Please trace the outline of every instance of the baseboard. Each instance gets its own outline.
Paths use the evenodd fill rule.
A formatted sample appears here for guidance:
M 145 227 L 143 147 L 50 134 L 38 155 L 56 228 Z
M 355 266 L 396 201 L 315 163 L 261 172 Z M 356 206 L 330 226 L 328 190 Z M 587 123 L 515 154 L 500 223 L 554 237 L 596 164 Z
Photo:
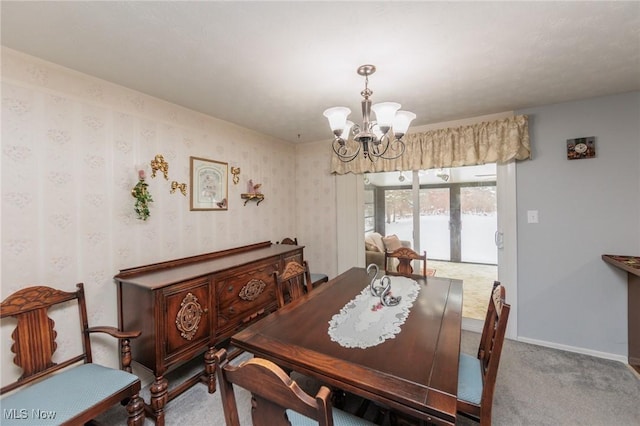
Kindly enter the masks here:
M 625 364 L 629 364 L 628 357 L 621 355 L 614 354 L 577 347 L 545 341 L 523 337 L 517 337 L 516 341 L 559 350 L 593 356 L 598 358 L 611 360 L 621 362 Z M 483 323 L 480 321 L 462 317 L 462 329 L 464 330 L 478 333 L 482 333 Z
M 518 337 L 517 341 L 521 342 L 554 349 L 557 349 L 569 352 L 593 356 L 599 358 L 618 361 L 628 365 L 628 359 L 626 356 L 597 351 L 588 349 L 544 341 L 522 337 Z

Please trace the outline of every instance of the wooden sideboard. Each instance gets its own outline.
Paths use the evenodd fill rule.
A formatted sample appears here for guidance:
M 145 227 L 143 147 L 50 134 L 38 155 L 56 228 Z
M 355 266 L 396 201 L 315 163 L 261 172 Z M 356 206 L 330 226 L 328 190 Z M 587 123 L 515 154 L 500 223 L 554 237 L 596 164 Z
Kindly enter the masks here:
M 155 377 L 150 387 L 150 402 L 146 403 L 147 412 L 160 426 L 164 424 L 164 406 L 171 400 L 198 382 L 205 382 L 210 393 L 216 392 L 214 354 L 217 346 L 222 345 L 236 332 L 277 308 L 276 291 L 272 272 L 280 272 L 289 260 L 303 261 L 303 246 L 272 244 L 268 241 L 251 245 L 174 260 L 121 270 L 115 277 L 118 296 L 118 320 L 120 328 L 142 330 L 142 335 L 131 342 L 132 359 L 152 371 Z M 187 362 L 199 356 L 203 357 L 203 370 L 170 390 L 165 375 L 170 368 Z
M 628 276 L 628 363 L 636 372 L 640 373 L 640 257 L 615 255 L 606 254 L 601 256 L 604 261 L 626 272 Z

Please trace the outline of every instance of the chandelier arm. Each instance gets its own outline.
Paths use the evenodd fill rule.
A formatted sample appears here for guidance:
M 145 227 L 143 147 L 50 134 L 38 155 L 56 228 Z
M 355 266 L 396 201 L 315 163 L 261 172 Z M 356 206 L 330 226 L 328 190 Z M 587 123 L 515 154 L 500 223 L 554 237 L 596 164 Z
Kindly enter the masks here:
M 355 152 L 356 153 L 346 155 L 339 152 L 340 147 L 344 147 L 344 145 L 340 143 L 340 139 L 336 137 L 333 141 L 332 146 L 334 153 L 338 156 L 341 161 L 345 162 L 349 162 L 354 160 L 359 154 L 361 149 L 361 145 L 359 144 L 358 143 L 358 147 Z M 339 147 L 337 150 L 336 146 L 338 146 Z
M 387 133 L 380 137 L 380 138 L 375 144 L 377 149 L 373 151 L 377 153 L 372 154 L 380 158 L 385 158 L 384 155 L 387 151 L 389 148 L 391 141 Z M 382 147 L 382 152 L 379 152 L 381 147 Z
M 383 139 L 386 139 L 386 143 L 384 143 L 384 148 L 381 153 L 375 154 L 371 154 L 379 158 L 382 158 L 387 160 L 391 160 L 396 159 L 403 155 L 406 147 L 403 141 L 399 139 L 392 139 L 386 134 L 381 141 L 381 144 Z M 393 144 L 397 144 L 400 150 L 398 154 L 394 156 L 385 156 L 385 155 L 389 149 Z M 396 149 L 392 147 L 392 151 L 395 151 Z

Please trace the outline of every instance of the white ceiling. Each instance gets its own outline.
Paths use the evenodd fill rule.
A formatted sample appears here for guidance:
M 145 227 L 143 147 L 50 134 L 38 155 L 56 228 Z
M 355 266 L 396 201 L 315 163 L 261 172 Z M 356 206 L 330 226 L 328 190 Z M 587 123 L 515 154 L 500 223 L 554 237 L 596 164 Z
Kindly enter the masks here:
M 396 101 L 417 114 L 414 126 L 640 89 L 640 2 L 230 2 L 152 1 L 92 2 L 17 2 L 1 1 L 1 44 L 287 141 L 302 142 L 330 139 L 330 133 L 322 111 L 330 106 L 343 105 L 352 108 L 352 121 L 359 122 L 363 78 L 356 74 L 357 66 L 368 63 L 377 65 L 377 73 L 369 78 L 374 102 Z

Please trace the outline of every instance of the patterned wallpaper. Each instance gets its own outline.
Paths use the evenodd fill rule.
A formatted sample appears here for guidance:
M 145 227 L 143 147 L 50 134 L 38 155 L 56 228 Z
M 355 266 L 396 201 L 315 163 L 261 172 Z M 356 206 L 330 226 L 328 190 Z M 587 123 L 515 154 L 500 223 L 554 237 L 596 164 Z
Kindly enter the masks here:
M 330 142 L 325 141 L 309 144 L 300 144 L 296 150 L 296 176 L 297 232 L 299 244 L 305 245 L 305 257 L 309 264 L 310 272 L 326 273 L 331 278 L 337 275 L 337 251 L 336 226 L 337 222 L 336 201 L 336 176 L 329 174 L 331 148 Z
M 278 241 L 285 236 L 294 235 L 307 247 L 305 253 L 314 271 L 331 273 L 335 268 L 331 253 L 335 252 L 333 177 L 328 174 L 329 151 L 324 143 L 298 147 L 181 107 L 9 49 L 2 48 L 2 283 L 0 287 L 2 298 L 19 288 L 35 285 L 48 285 L 71 291 L 77 282 L 84 282 L 91 325 L 117 325 L 116 287 L 112 278 L 120 269 L 268 240 Z M 170 181 L 189 182 L 189 156 L 196 156 L 225 162 L 241 168 L 240 183 L 234 186 L 229 178 L 229 211 L 189 211 L 189 199 L 178 192 L 170 194 Z M 149 220 L 138 220 L 133 210 L 134 200 L 129 191 L 137 182 L 136 168 L 145 164 L 149 189 L 154 199 Z M 259 206 L 252 202 L 244 206 L 240 197 L 249 178 L 262 185 L 266 198 Z M 117 365 L 116 351 L 109 341 L 93 348 L 97 362 Z M 169 181 L 164 180 L 161 173 L 151 180 L 149 162 L 160 153 L 169 164 Z M 12 369 L 9 359 L 2 358 L 2 375 Z M 2 328 L 2 340 L 9 342 L 8 331 Z M 68 351 L 65 345 L 60 345 L 58 352 Z

